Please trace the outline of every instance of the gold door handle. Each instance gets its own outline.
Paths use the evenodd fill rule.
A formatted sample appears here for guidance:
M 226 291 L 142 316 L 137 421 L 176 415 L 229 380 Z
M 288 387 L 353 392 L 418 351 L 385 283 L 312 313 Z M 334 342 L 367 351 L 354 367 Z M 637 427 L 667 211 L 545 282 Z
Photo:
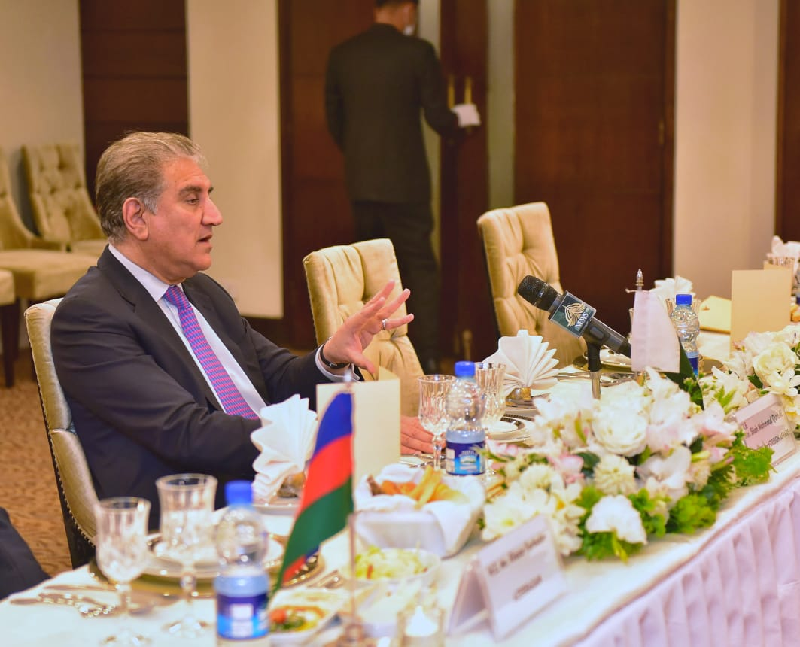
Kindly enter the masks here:
M 451 73 L 448 77 L 447 96 L 448 106 L 451 110 L 455 105 L 455 76 Z

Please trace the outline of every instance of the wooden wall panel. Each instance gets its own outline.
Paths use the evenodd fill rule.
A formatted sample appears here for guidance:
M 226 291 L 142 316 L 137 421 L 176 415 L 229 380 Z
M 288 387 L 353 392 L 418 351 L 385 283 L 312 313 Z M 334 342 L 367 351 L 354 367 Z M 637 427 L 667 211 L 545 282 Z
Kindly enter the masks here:
M 800 184 L 797 180 L 800 176 L 800 4 L 789 0 L 781 0 L 780 13 L 780 46 L 779 57 L 778 98 L 776 184 L 776 211 L 775 234 L 786 240 L 800 240 Z
M 81 49 L 84 96 L 85 157 L 87 181 L 92 194 L 97 161 L 108 144 L 132 130 L 165 130 L 188 134 L 188 104 L 185 7 L 185 0 L 80 0 Z

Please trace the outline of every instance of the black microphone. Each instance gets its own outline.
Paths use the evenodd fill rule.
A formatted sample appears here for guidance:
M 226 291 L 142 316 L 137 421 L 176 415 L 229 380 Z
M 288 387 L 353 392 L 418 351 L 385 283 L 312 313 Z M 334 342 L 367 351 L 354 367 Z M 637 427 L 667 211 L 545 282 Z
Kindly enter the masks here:
M 549 319 L 577 337 L 583 336 L 588 342 L 607 346 L 616 352 L 631 357 L 631 346 L 626 338 L 594 317 L 596 310 L 567 291 L 560 295 L 550 284 L 530 275 L 523 278 L 518 287 L 518 294 L 535 307 L 549 312 Z

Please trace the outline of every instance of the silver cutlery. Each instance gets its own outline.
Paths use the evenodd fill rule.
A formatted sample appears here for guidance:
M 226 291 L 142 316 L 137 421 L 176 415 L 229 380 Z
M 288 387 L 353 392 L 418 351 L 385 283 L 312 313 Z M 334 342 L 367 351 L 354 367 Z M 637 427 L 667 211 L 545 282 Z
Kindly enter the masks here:
M 70 606 L 78 610 L 81 615 L 85 617 L 96 617 L 102 615 L 110 615 L 116 612 L 118 607 L 114 604 L 105 604 L 91 597 L 75 595 L 70 593 L 52 593 L 42 592 L 33 597 L 19 597 L 10 599 L 8 603 L 19 605 L 25 605 L 41 603 Z

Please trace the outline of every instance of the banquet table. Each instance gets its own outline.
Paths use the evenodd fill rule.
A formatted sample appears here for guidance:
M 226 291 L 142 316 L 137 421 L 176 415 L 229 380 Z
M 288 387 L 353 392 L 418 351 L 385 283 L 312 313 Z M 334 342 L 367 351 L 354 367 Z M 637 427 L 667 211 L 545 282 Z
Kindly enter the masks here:
M 615 561 L 589 562 L 575 556 L 564 561 L 567 590 L 503 641 L 495 642 L 488 623 L 484 618 L 466 633 L 448 636 L 446 644 L 464 646 L 494 644 L 536 646 L 578 645 L 582 647 L 631 646 L 685 646 L 722 645 L 729 647 L 796 645 L 800 641 L 800 452 L 780 463 L 768 483 L 737 490 L 723 506 L 713 527 L 691 536 L 681 535 L 654 540 L 625 564 Z M 82 618 L 74 608 L 50 605 L 15 606 L 7 600 L 0 604 L 0 646 L 83 646 L 96 644 L 114 630 L 119 618 Z M 462 572 L 470 559 L 485 545 L 476 532 L 461 552 L 443 562 L 438 581 L 438 602 L 446 609 L 452 608 Z M 163 625 L 183 614 L 182 604 L 174 604 L 130 619 L 130 625 L 152 637 L 154 646 L 185 644 L 163 632 Z M 347 537 L 342 533 L 322 546 L 327 571 L 342 567 L 347 560 Z M 47 583 L 97 584 L 87 566 L 61 575 L 21 595 L 30 596 Z M 289 516 L 263 515 L 269 530 L 279 534 L 287 533 L 293 520 Z M 211 623 L 214 618 L 214 600 L 200 599 L 194 602 L 197 615 Z M 311 644 L 323 644 L 337 635 L 336 626 L 323 631 Z M 192 644 L 214 646 L 214 631 Z

